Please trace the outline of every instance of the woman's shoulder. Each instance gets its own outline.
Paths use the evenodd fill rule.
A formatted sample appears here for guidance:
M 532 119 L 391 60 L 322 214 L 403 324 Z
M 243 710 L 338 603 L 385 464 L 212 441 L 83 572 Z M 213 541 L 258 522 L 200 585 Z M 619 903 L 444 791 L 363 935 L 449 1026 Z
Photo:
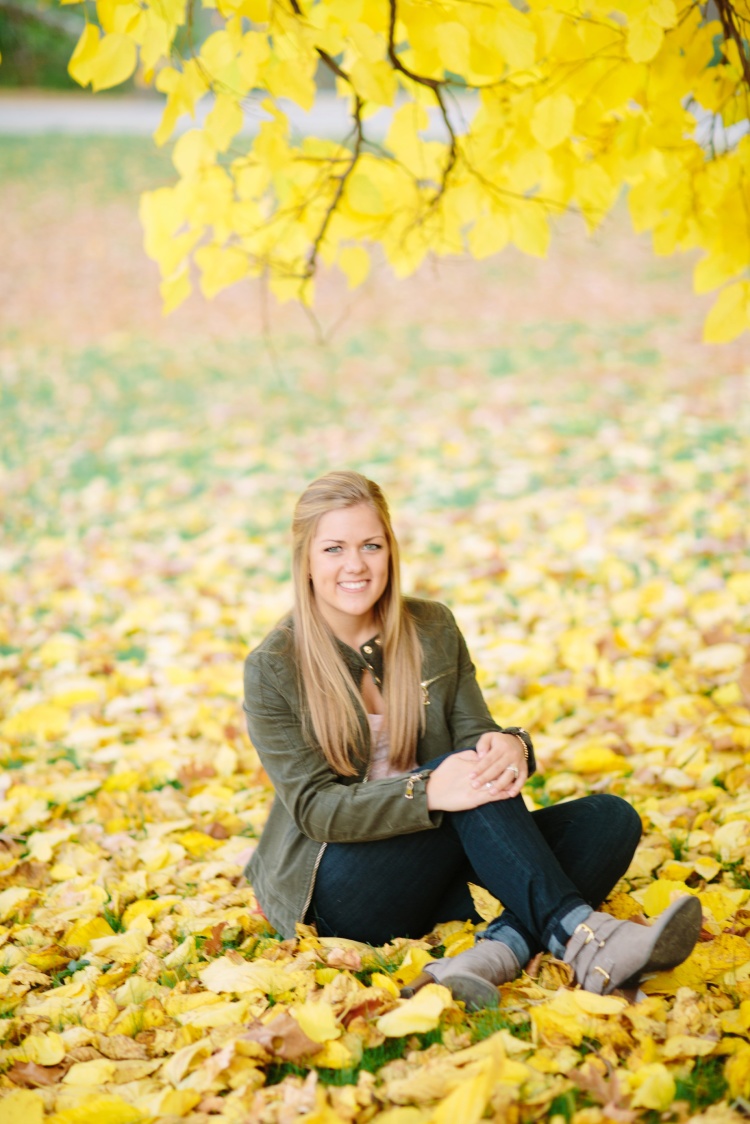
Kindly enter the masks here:
M 413 597 L 404 597 L 404 603 L 405 607 L 414 620 L 418 628 L 442 627 L 456 629 L 455 619 L 451 610 L 441 602 Z
M 283 665 L 286 661 L 294 661 L 294 631 L 293 618 L 290 614 L 279 622 L 256 647 L 251 650 L 244 661 L 246 669 L 258 668 L 267 663 Z

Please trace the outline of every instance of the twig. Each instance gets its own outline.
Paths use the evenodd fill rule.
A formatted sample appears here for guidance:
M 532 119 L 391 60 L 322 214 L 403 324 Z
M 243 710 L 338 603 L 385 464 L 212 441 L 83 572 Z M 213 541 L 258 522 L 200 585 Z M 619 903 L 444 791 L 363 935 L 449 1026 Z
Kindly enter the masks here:
M 456 163 L 458 155 L 458 148 L 456 135 L 448 114 L 443 92 L 443 88 L 446 84 L 444 80 L 434 79 L 419 75 L 405 66 L 397 54 L 395 42 L 395 29 L 397 17 L 397 0 L 389 0 L 390 12 L 388 40 L 388 56 L 394 68 L 416 83 L 432 90 L 441 113 L 450 141 L 448 156 L 437 191 L 430 203 L 430 209 L 434 208 L 447 189 L 447 181 Z
M 745 84 L 750 88 L 750 62 L 744 40 L 736 24 L 736 13 L 730 0 L 715 0 L 724 33 L 725 40 L 730 40 L 734 42 L 737 48 Z
M 306 278 L 312 277 L 315 271 L 319 251 L 331 221 L 341 199 L 347 182 L 351 175 L 360 157 L 364 139 L 361 116 L 363 105 L 362 99 L 355 92 L 355 106 L 353 114 L 355 126 L 355 140 L 351 159 L 347 167 L 339 177 L 337 187 L 333 198 L 327 210 L 320 228 L 311 248 L 305 273 Z

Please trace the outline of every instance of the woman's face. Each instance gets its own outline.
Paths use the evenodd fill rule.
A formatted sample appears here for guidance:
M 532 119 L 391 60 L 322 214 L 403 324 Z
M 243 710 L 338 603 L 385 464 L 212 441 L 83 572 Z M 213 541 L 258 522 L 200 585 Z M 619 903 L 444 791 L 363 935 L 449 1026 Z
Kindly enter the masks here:
M 351 507 L 330 511 L 320 518 L 311 543 L 309 569 L 314 596 L 323 616 L 336 636 L 348 643 L 366 631 L 370 636 L 376 621 L 374 608 L 388 584 L 390 552 L 381 519 L 369 505 L 362 503 Z

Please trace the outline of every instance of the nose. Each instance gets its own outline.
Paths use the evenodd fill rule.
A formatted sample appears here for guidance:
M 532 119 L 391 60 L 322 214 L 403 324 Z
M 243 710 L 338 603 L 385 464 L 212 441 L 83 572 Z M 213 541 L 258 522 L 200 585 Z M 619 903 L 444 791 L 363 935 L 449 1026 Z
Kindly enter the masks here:
M 361 573 L 365 567 L 364 564 L 364 559 L 358 550 L 353 550 L 355 551 L 348 552 L 345 559 L 345 568 L 347 572 L 356 573 Z

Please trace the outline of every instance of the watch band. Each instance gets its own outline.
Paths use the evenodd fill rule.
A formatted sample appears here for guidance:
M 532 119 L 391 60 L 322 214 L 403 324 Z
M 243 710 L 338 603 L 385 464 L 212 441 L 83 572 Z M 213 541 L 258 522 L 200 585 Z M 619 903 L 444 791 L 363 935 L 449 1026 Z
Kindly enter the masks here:
M 528 762 L 530 755 L 533 751 L 533 743 L 530 735 L 524 728 L 515 726 L 501 728 L 500 732 L 506 734 L 516 736 L 522 744 L 524 753 L 525 760 Z

